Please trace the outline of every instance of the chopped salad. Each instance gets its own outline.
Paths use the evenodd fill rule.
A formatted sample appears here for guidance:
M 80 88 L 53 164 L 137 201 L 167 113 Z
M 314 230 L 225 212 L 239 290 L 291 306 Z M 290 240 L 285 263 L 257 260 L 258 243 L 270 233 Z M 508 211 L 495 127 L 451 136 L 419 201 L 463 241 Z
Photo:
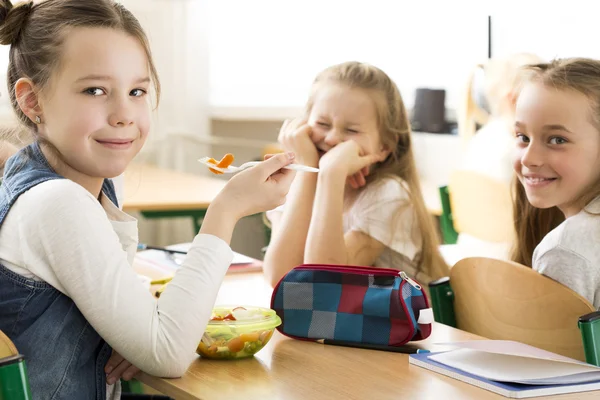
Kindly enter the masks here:
M 263 348 L 271 338 L 275 327 L 280 324 L 280 319 L 272 311 L 258 308 L 247 309 L 243 307 L 237 307 L 232 309 L 218 309 L 214 311 L 206 331 L 197 349 L 197 353 L 207 358 L 218 359 L 236 359 L 250 357 Z

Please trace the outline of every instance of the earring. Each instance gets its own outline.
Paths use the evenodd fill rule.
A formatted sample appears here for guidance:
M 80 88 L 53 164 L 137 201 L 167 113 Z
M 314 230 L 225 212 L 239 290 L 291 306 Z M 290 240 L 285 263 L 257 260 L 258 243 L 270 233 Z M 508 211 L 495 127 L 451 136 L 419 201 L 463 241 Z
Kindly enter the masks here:
M 40 116 L 35 116 L 35 123 L 37 124 L 41 124 L 41 120 Z

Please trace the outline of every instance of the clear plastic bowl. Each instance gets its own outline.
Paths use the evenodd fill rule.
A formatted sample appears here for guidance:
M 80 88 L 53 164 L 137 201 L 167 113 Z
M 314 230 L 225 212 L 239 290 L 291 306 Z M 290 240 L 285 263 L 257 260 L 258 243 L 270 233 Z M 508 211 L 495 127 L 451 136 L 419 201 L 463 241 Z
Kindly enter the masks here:
M 241 307 L 219 306 L 213 309 L 213 316 L 197 349 L 197 353 L 206 358 L 213 359 L 239 359 L 253 356 L 265 346 L 272 336 L 275 328 L 281 324 L 281 320 L 274 310 L 266 308 L 246 306 Z M 236 320 L 218 320 L 228 316 L 237 316 Z

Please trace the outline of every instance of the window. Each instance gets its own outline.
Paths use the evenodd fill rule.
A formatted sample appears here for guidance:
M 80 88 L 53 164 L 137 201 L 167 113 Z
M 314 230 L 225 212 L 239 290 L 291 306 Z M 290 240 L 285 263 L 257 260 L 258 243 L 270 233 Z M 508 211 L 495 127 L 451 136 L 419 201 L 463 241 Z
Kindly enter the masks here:
M 301 107 L 305 102 L 312 81 L 318 72 L 333 64 L 350 60 L 367 62 L 382 68 L 397 83 L 408 106 L 412 106 L 415 88 L 419 87 L 442 88 L 447 89 L 447 107 L 454 107 L 465 85 L 466 79 L 473 66 L 487 58 L 487 15 L 469 15 L 459 12 L 459 6 L 452 2 L 403 1 L 373 0 L 369 1 L 331 0 L 279 1 L 275 0 L 212 0 L 209 4 L 209 26 L 210 104 L 214 107 Z M 464 6 L 471 2 L 464 0 L 458 2 Z

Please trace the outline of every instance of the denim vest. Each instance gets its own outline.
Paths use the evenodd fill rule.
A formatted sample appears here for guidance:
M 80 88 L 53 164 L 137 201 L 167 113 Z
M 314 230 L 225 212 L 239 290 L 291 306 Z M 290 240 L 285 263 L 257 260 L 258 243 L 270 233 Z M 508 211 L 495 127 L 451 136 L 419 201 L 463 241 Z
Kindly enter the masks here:
M 103 370 L 112 350 L 86 320 L 71 298 L 63 294 L 47 283 L 28 279 L 9 270 L 0 264 L 0 328 L 15 344 L 19 352 L 26 357 L 29 381 L 34 399 L 89 399 L 106 400 L 106 376 Z M 11 207 L 20 195 L 29 189 L 45 181 L 64 178 L 53 171 L 40 149 L 38 143 L 26 147 L 9 159 L 5 167 L 4 178 L 0 188 L 0 229 Z M 105 180 L 102 190 L 109 199 L 118 204 L 111 180 Z

